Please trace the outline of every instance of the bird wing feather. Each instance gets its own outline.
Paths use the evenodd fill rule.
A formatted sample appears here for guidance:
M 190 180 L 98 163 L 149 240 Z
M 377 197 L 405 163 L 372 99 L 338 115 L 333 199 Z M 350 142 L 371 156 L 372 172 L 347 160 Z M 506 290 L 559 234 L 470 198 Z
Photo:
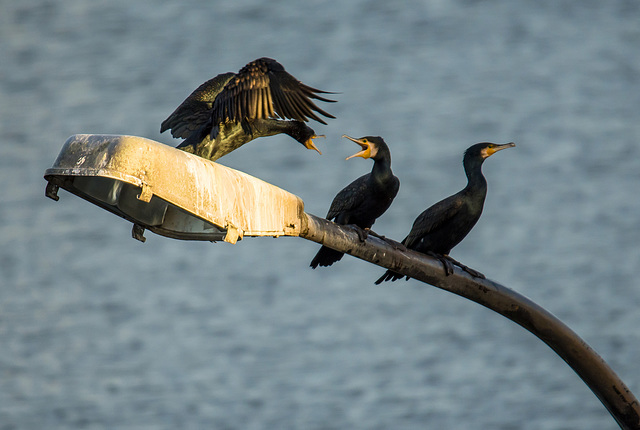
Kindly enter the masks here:
M 420 214 L 416 219 L 408 236 L 401 242 L 410 249 L 419 242 L 422 237 L 437 230 L 450 221 L 460 210 L 463 206 L 463 201 L 457 195 L 453 195 L 435 204 Z
M 327 214 L 326 218 L 330 220 L 335 218 L 344 212 L 353 210 L 362 205 L 367 194 L 366 189 L 368 185 L 368 181 L 367 181 L 369 174 L 366 174 L 355 180 L 339 192 L 334 199 Z
M 161 133 L 167 130 L 171 130 L 172 136 L 176 138 L 188 138 L 196 131 L 206 124 L 211 119 L 211 110 L 215 99 L 227 83 L 235 74 L 230 72 L 216 76 L 204 83 L 191 93 L 161 125 Z
M 329 102 L 335 101 L 317 95 L 326 92 L 307 86 L 285 71 L 284 67 L 273 59 L 261 58 L 250 63 L 243 67 L 233 78 L 229 80 L 213 102 L 211 113 L 214 124 L 230 121 L 240 121 L 246 118 L 253 119 L 281 118 L 302 121 L 314 120 L 326 124 L 315 112 L 329 118 L 335 118 L 314 104 L 313 99 Z

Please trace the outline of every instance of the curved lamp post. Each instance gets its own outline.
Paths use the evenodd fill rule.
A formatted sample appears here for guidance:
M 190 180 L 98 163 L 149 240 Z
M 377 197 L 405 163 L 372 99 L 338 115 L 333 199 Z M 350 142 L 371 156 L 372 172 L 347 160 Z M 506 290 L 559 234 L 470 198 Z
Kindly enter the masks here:
M 508 288 L 490 280 L 474 278 L 457 268 L 451 276 L 445 276 L 439 261 L 423 254 L 408 250 L 402 251 L 371 235 L 362 243 L 355 231 L 304 212 L 304 202 L 293 194 L 246 174 L 148 139 L 132 136 L 108 135 L 74 135 L 67 140 L 53 166 L 45 172 L 46 196 L 58 200 L 58 189 L 62 188 L 128 220 L 133 223 L 132 237 L 144 241 L 145 230 L 176 239 L 236 242 L 246 236 L 299 236 L 395 271 L 474 301 L 506 317 L 525 328 L 552 348 L 582 379 L 606 407 L 622 429 L 640 429 L 640 405 L 632 393 L 602 358 L 574 332 L 550 313 L 527 298 Z

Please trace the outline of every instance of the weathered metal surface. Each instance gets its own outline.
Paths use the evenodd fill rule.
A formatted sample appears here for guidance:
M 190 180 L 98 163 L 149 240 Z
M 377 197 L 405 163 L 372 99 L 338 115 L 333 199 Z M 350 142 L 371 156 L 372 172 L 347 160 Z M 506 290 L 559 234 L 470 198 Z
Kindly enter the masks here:
M 436 259 L 411 250 L 399 251 L 389 244 L 371 235 L 364 242 L 360 241 L 356 231 L 306 213 L 307 218 L 300 236 L 313 241 L 398 272 L 474 301 L 502 315 L 520 325 L 540 339 L 550 347 L 573 369 L 595 394 L 623 429 L 640 429 L 640 404 L 626 385 L 600 356 L 583 340 L 567 326 L 550 313 L 532 301 L 509 288 L 487 279 L 472 278 L 469 274 L 455 267 L 453 275 L 445 276 L 442 264 Z
M 108 135 L 74 135 L 67 140 L 53 166 L 44 173 L 48 182 L 46 194 L 53 199 L 57 197 L 57 185 L 129 220 L 138 226 L 135 238 L 142 239 L 140 228 L 147 228 L 159 234 L 180 239 L 199 240 L 224 240 L 233 243 L 244 236 L 298 236 L 304 207 L 302 200 L 293 194 L 246 174 L 148 139 L 132 136 Z

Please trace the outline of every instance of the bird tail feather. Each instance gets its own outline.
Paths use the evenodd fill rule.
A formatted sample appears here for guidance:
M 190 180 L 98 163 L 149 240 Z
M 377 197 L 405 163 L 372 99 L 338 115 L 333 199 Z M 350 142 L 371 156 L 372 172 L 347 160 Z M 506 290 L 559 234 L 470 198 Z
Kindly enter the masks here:
M 343 257 L 344 253 L 335 250 L 325 246 L 322 246 L 316 255 L 311 262 L 310 265 L 313 269 L 317 268 L 319 266 L 329 266 L 338 261 Z
M 393 282 L 406 276 L 388 269 L 375 283 L 377 285 L 381 284 L 382 282 L 389 281 L 389 280 Z M 408 275 L 407 277 L 407 281 L 409 279 Z

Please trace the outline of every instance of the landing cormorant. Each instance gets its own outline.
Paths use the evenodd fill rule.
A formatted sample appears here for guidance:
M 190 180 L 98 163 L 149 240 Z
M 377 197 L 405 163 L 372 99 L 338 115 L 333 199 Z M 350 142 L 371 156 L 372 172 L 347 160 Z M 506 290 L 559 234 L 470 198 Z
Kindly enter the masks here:
M 344 135 L 342 136 L 362 146 L 361 151 L 347 158 L 347 160 L 354 157 L 370 158 L 375 161 L 371 172 L 360 177 L 339 192 L 335 197 L 327 214 L 326 218 L 342 225 L 352 225 L 356 226 L 360 239 L 364 240 L 368 231 L 378 217 L 388 209 L 399 190 L 399 179 L 393 175 L 391 168 L 391 158 L 389 149 L 383 138 L 374 136 L 367 136 L 357 139 Z M 309 265 L 314 269 L 318 266 L 328 266 L 340 260 L 344 254 L 323 245 Z
M 465 188 L 459 192 L 435 204 L 420 214 L 414 222 L 411 231 L 402 242 L 407 248 L 436 257 L 443 263 L 447 275 L 453 273 L 453 263 L 474 276 L 484 278 L 482 274 L 461 264 L 449 257 L 450 250 L 461 242 L 478 221 L 481 215 L 487 191 L 487 183 L 481 169 L 484 160 L 499 150 L 514 147 L 514 143 L 501 144 L 487 143 L 478 143 L 468 148 L 465 153 L 463 163 L 468 182 Z M 405 276 L 389 269 L 375 284 L 389 280 L 394 281 Z
M 173 137 L 186 139 L 177 147 L 183 150 L 211 160 L 216 160 L 257 137 L 270 136 L 281 133 L 287 134 L 309 149 L 319 151 L 311 139 L 318 137 L 313 130 L 304 123 L 310 119 L 326 124 L 315 112 L 331 119 L 335 117 L 316 106 L 312 99 L 328 102 L 336 102 L 318 95 L 330 93 L 305 85 L 287 72 L 281 64 L 272 59 L 264 57 L 249 63 L 237 73 L 223 73 L 204 83 L 191 93 L 161 125 L 161 133 L 170 129 Z

